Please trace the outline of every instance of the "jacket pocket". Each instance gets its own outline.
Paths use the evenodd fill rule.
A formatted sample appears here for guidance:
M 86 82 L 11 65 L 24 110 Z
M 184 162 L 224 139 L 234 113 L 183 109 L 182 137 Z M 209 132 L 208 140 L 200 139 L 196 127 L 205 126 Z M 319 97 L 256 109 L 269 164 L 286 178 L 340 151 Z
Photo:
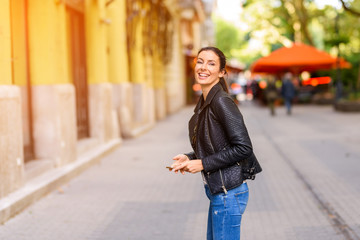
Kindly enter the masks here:
M 235 164 L 231 166 L 214 172 L 204 174 L 205 176 L 206 181 L 209 187 L 210 192 L 213 194 L 221 193 L 222 192 L 226 193 L 228 189 L 229 190 L 239 186 L 242 184 L 243 180 L 245 180 L 242 171 L 241 165 L 239 164 Z
M 225 186 L 227 190 L 232 189 L 241 185 L 245 179 L 244 178 L 242 170 L 242 167 L 240 163 L 236 163 L 230 167 L 223 169 L 223 177 Z
M 212 195 L 213 194 L 216 194 L 222 192 L 222 186 L 220 178 L 220 172 L 218 171 L 214 171 L 216 172 L 208 172 L 204 173 L 204 175 L 210 191 Z

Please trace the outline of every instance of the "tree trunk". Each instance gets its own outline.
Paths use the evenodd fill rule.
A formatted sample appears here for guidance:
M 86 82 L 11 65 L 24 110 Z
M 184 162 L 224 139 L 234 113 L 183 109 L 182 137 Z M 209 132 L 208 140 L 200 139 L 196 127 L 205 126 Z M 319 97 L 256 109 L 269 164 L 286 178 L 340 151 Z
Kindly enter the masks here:
M 287 22 L 292 26 L 294 30 L 295 36 L 300 35 L 301 37 L 301 41 L 307 41 L 310 45 L 314 45 L 312 38 L 307 26 L 309 17 L 308 18 L 307 10 L 304 5 L 303 0 L 291 0 L 289 1 L 281 0 L 281 2 L 283 6 L 286 11 L 286 16 L 291 20 Z M 300 28 L 295 27 L 296 26 L 298 22 L 300 24 Z
M 311 35 L 308 30 L 308 20 L 309 18 L 307 13 L 307 9 L 305 8 L 303 0 L 294 0 L 294 3 L 295 11 L 301 25 L 301 32 L 303 36 L 303 37 L 310 45 L 314 46 L 314 43 Z

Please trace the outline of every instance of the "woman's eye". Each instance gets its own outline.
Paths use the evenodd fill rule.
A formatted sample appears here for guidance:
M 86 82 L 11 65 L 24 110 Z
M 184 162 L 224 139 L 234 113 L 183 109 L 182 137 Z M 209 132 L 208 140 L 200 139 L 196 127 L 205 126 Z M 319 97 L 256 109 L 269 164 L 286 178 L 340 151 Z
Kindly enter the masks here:
M 200 61 L 195 62 L 198 64 L 202 64 L 202 62 Z
M 214 66 L 215 66 L 215 63 L 209 63 L 209 65 Z

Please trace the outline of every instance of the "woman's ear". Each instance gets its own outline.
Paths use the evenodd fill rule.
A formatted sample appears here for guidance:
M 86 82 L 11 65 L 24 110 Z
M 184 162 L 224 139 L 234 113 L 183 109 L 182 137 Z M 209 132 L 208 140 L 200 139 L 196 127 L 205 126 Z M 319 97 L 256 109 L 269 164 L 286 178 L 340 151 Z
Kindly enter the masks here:
M 226 70 L 224 69 L 222 70 L 221 70 L 219 74 L 219 78 L 224 77 L 226 74 Z

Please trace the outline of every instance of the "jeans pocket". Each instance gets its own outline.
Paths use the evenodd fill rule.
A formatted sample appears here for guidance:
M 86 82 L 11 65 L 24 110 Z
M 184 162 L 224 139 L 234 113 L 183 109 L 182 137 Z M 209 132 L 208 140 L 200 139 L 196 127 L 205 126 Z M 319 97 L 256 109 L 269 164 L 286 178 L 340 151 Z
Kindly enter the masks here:
M 241 192 L 234 194 L 234 195 L 236 199 L 237 204 L 239 208 L 241 216 L 244 213 L 248 202 L 249 195 L 249 191 L 247 190 Z

